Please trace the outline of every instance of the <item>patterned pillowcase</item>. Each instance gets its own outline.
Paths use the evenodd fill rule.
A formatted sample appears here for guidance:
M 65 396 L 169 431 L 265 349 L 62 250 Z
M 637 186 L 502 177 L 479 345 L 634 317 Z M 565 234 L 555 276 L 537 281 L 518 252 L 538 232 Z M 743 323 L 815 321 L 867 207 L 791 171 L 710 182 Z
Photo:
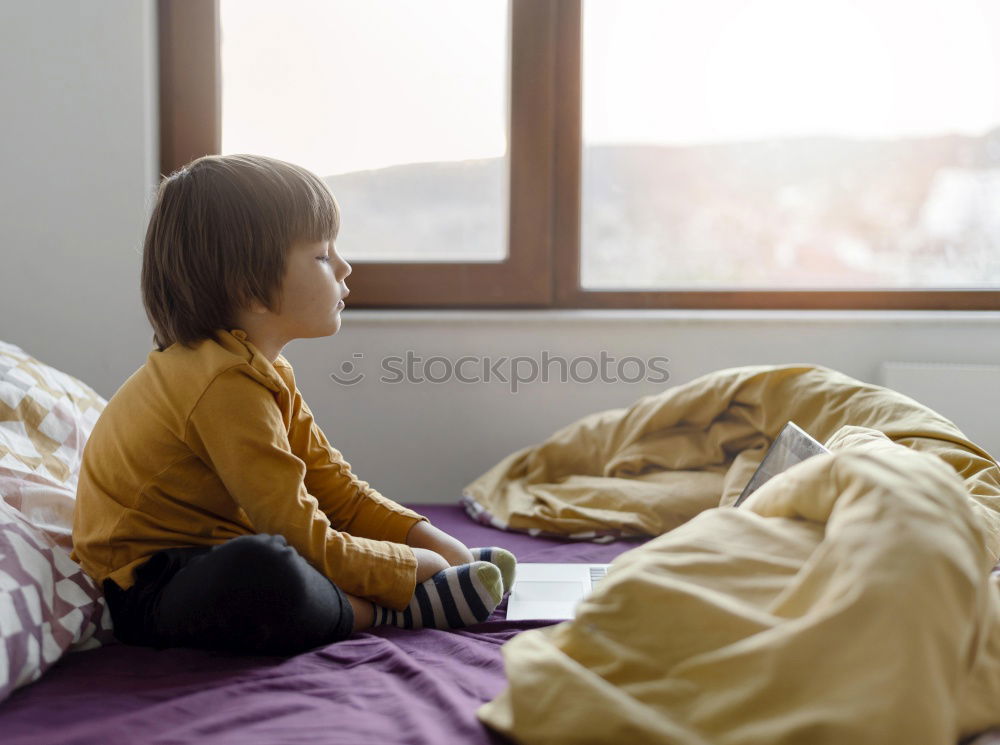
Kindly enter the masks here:
M 82 382 L 33 358 L 14 345 L 0 342 L 0 497 L 39 529 L 51 535 L 56 542 L 68 551 L 72 549 L 71 533 L 78 474 L 84 445 L 107 401 Z
M 0 702 L 18 687 L 39 678 L 63 653 L 96 647 L 113 641 L 110 616 L 101 589 L 70 557 L 73 507 L 83 447 L 106 401 L 82 382 L 34 359 L 17 347 L 0 341 Z
M 36 680 L 66 652 L 95 648 L 113 641 L 111 618 L 101 591 L 96 584 L 69 555 L 46 534 L 36 529 L 7 504 L 0 500 L 0 702 L 17 688 Z

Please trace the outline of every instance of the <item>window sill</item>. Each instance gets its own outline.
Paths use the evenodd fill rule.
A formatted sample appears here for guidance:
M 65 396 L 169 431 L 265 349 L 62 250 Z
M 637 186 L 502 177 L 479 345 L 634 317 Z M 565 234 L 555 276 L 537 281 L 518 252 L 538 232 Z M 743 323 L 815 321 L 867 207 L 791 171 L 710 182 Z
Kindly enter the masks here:
M 758 324 L 777 323 L 798 325 L 876 323 L 919 324 L 969 323 L 990 325 L 1000 323 L 1000 311 L 856 310 L 724 310 L 660 309 L 547 309 L 505 310 L 447 309 L 355 309 L 348 307 L 342 313 L 350 323 L 379 325 L 390 323 L 474 323 L 481 324 L 504 323 L 605 323 L 609 322 L 686 324 L 693 323 L 741 323 Z

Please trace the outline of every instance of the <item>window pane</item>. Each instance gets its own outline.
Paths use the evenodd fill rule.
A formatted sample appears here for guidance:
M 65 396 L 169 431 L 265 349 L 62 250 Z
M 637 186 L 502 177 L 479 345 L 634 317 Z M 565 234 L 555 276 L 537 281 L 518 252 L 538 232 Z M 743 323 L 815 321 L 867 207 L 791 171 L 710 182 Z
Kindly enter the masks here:
M 588 289 L 752 289 L 968 288 L 1000 285 L 1000 3 L 970 0 L 916 3 L 899 0 L 762 0 L 583 0 L 583 108 L 582 285 Z
M 499 261 L 507 257 L 508 125 L 508 0 L 363 0 L 222 0 L 220 7 L 222 71 L 222 153 L 252 152 L 304 165 L 328 182 L 342 210 L 342 223 L 338 249 L 349 261 Z

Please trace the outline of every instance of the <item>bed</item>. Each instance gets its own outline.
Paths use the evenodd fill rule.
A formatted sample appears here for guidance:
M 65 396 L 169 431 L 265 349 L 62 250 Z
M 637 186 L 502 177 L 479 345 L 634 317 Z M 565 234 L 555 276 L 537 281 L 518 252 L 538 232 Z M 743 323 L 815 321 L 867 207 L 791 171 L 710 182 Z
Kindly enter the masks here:
M 116 644 L 102 594 L 69 556 L 75 478 L 84 441 L 105 402 L 84 384 L 0 341 L 0 742 L 13 744 L 383 742 L 569 744 L 621 741 L 685 745 L 953 743 L 961 732 L 977 745 L 996 742 L 1000 704 L 1000 464 L 943 416 L 900 394 L 815 365 L 759 366 L 718 371 L 638 400 L 628 408 L 596 412 L 507 457 L 463 489 L 459 504 L 411 506 L 469 546 L 501 545 L 526 562 L 615 562 L 572 622 L 506 622 L 506 600 L 483 625 L 450 631 L 379 628 L 295 657 L 251 657 L 189 649 L 154 650 Z M 729 508 L 768 445 L 786 420 L 794 420 L 831 448 L 832 455 L 806 461 L 765 483 L 739 510 Z
M 485 624 L 456 630 L 404 630 L 384 626 L 337 644 L 292 657 L 251 657 L 189 649 L 157 650 L 120 644 L 115 639 L 101 590 L 69 556 L 76 481 L 83 446 L 106 401 L 85 383 L 34 358 L 19 347 L 0 341 L 0 742 L 5 744 L 134 743 L 315 743 L 319 742 L 482 743 L 501 741 L 476 720 L 475 709 L 498 693 L 505 681 L 500 646 L 521 631 L 546 625 L 542 622 L 505 623 L 506 598 Z M 510 549 L 523 561 L 608 561 L 638 542 L 605 543 L 540 537 L 490 528 L 457 504 L 410 505 L 470 546 L 498 545 Z
M 155 650 L 118 644 L 64 655 L 41 679 L 15 691 L 0 707 L 0 731 L 4 745 L 81 745 L 94 743 L 215 744 L 265 745 L 332 742 L 345 743 L 477 744 L 507 742 L 477 721 L 474 709 L 499 693 L 505 683 L 500 646 L 521 631 L 554 622 L 505 622 L 506 597 L 486 623 L 464 629 L 407 631 L 387 626 L 356 634 L 348 640 L 292 657 L 248 657 L 186 649 Z M 474 522 L 459 505 L 410 504 L 434 524 L 470 546 L 496 545 L 513 551 L 520 561 L 607 562 L 640 542 L 633 540 L 602 544 L 537 537 L 497 530 Z

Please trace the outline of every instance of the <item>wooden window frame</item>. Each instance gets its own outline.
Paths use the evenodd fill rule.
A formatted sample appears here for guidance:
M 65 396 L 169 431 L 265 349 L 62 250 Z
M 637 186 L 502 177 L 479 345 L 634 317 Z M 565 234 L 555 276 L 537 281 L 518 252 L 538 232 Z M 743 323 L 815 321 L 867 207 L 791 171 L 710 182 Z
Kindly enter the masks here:
M 356 270 L 350 278 L 352 308 L 582 308 L 1000 310 L 1000 288 L 979 289 L 749 290 L 583 290 L 580 281 L 580 230 L 582 163 L 582 0 L 510 0 L 510 112 L 508 257 L 502 262 L 351 262 Z M 161 174 L 169 174 L 193 158 L 221 151 L 221 66 L 219 42 L 219 0 L 158 0 Z

